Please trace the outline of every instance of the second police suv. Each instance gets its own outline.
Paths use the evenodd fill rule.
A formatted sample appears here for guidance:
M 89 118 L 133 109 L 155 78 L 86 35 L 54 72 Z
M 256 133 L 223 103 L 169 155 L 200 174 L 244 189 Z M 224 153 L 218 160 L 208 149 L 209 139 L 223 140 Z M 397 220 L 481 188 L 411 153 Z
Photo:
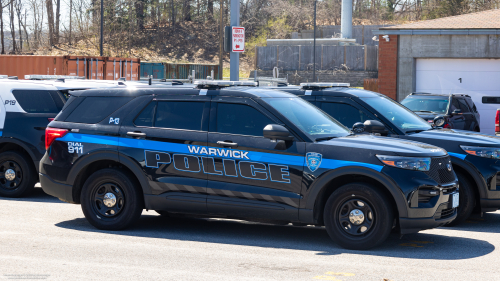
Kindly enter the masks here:
M 449 166 L 450 158 L 443 149 L 412 141 L 384 138 L 366 134 L 353 134 L 345 127 L 306 101 L 288 93 L 251 87 L 224 87 L 238 82 L 200 81 L 195 88 L 166 88 L 104 89 L 75 92 L 46 131 L 47 152 L 40 163 L 40 179 L 44 191 L 64 201 L 81 204 L 86 219 L 98 229 L 117 230 L 126 228 L 136 221 L 144 209 L 155 210 L 164 215 L 179 213 L 267 222 L 290 222 L 295 224 L 324 225 L 331 238 L 342 246 L 351 249 L 367 249 L 383 243 L 393 228 L 404 234 L 445 225 L 455 218 L 459 199 L 457 180 L 451 168 L 443 171 L 450 180 L 446 185 L 436 182 L 429 170 L 439 164 Z M 419 199 L 432 197 L 423 203 Z
M 297 95 L 314 104 L 347 127 L 355 129 L 363 127 L 363 122 L 372 126 L 377 123 L 376 131 L 384 136 L 422 142 L 441 147 L 445 149 L 451 157 L 452 165 L 460 184 L 460 204 L 457 217 L 450 225 L 456 225 L 466 220 L 474 210 L 481 212 L 491 212 L 500 209 L 500 138 L 476 132 L 442 128 L 444 121 L 443 116 L 436 116 L 434 127 L 407 108 L 384 95 L 378 93 L 347 87 L 350 85 L 343 83 L 305 83 L 298 87 L 279 87 L 279 89 Z M 430 169 L 433 175 L 441 184 L 450 181 L 443 171 L 440 169 Z M 433 197 L 422 197 L 419 202 L 423 202 Z M 367 129 L 372 132 L 372 127 Z

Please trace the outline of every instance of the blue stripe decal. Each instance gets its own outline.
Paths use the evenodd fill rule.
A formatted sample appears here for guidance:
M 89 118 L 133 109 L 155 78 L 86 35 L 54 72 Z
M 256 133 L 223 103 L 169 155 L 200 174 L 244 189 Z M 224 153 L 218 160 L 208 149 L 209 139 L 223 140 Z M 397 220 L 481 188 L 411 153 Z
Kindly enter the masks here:
M 118 146 L 118 137 L 105 136 L 93 135 L 79 134 L 68 133 L 63 137 L 56 140 L 71 142 L 78 142 L 91 143 L 107 145 Z
M 3 131 L 0 130 L 0 138 L 3 134 Z
M 454 157 L 462 159 L 462 160 L 466 158 L 464 157 L 468 156 L 465 154 L 454 153 L 448 152 L 449 155 Z
M 150 150 L 187 154 L 200 155 L 196 154 L 190 153 L 186 144 L 168 143 L 156 141 L 114 137 L 94 135 L 67 133 L 64 137 L 57 139 L 61 141 L 79 142 L 100 144 Z M 249 151 L 248 155 L 252 161 L 256 161 L 279 164 L 301 166 L 305 166 L 305 157 L 301 156 L 288 155 Z M 320 168 L 334 169 L 349 166 L 357 166 L 366 167 L 380 172 L 384 166 L 359 162 L 348 161 L 329 159 L 323 159 Z
M 380 172 L 384 166 L 380 165 L 366 163 L 356 162 L 339 160 L 327 159 L 323 159 L 320 168 L 333 169 L 350 166 L 359 166 L 369 168 Z

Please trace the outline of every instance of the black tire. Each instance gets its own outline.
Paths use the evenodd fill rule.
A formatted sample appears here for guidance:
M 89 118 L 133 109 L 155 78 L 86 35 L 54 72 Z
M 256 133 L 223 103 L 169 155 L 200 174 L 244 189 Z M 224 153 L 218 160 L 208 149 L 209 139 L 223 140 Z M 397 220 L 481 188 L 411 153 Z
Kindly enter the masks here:
M 0 153 L 0 196 L 7 197 L 20 197 L 25 196 L 33 190 L 38 179 L 36 172 L 29 161 L 33 161 L 29 157 L 14 151 L 7 152 Z
M 96 228 L 106 230 L 121 230 L 128 227 L 138 220 L 144 208 L 143 197 L 142 193 L 137 186 L 136 182 L 120 169 L 109 168 L 100 170 L 92 174 L 86 181 L 82 189 L 81 196 L 81 205 L 83 213 L 89 222 Z M 112 204 L 113 195 L 116 202 L 110 208 L 103 203 L 105 202 Z
M 453 221 L 445 226 L 454 226 L 458 225 L 468 219 L 472 213 L 474 209 L 476 202 L 476 195 L 474 190 L 474 186 L 467 177 L 460 173 L 456 173 L 459 183 L 459 204 L 457 212 L 457 217 Z
M 331 238 L 341 246 L 348 249 L 357 250 L 366 250 L 377 246 L 386 240 L 392 229 L 394 216 L 390 201 L 384 194 L 372 186 L 364 183 L 353 183 L 342 186 L 331 194 L 326 203 L 324 211 L 324 221 L 326 229 Z M 364 216 L 360 224 L 355 224 L 349 217 L 350 213 L 356 214 L 356 210 L 362 211 Z

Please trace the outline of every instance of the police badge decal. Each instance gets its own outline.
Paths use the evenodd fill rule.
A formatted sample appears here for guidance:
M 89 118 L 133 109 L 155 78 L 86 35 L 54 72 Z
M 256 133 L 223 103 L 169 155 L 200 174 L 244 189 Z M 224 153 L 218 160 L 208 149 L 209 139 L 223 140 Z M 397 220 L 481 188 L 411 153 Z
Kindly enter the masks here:
M 311 172 L 315 172 L 319 167 L 321 163 L 322 159 L 322 155 L 320 153 L 310 152 L 306 154 L 306 159 L 307 165 Z

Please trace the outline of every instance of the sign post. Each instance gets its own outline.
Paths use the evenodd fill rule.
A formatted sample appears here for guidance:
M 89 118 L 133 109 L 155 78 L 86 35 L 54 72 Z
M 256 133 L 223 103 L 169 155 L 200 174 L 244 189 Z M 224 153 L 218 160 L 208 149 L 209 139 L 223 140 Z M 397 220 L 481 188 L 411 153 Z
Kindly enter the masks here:
M 236 52 L 234 50 L 235 46 L 234 45 L 234 39 L 232 39 L 233 46 L 230 55 L 230 81 L 239 81 L 239 53 L 242 51 Z M 231 0 L 230 5 L 230 23 L 231 27 L 238 27 L 240 23 L 240 0 Z M 243 33 L 244 35 L 244 28 Z

